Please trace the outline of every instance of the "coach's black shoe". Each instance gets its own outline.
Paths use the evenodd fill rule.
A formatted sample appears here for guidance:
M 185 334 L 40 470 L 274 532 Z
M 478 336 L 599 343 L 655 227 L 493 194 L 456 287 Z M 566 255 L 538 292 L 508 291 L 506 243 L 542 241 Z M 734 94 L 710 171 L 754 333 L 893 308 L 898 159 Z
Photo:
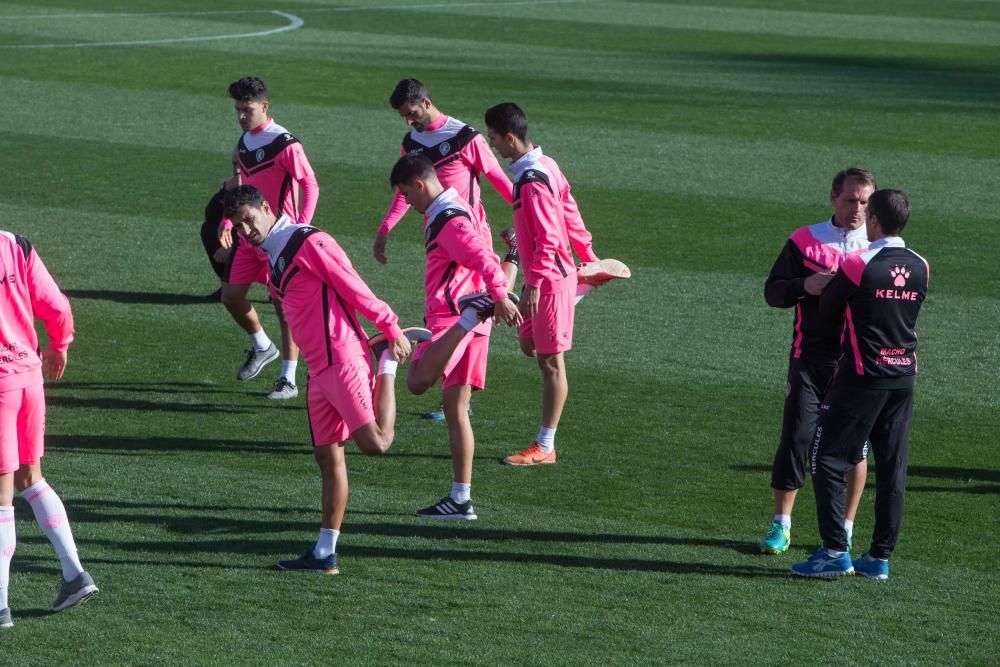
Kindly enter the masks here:
M 445 496 L 439 503 L 423 509 L 417 510 L 416 516 L 422 518 L 445 520 L 450 520 L 465 521 L 478 519 L 470 499 L 464 503 L 458 503 L 449 496 Z
M 485 321 L 494 315 L 495 304 L 492 298 L 488 292 L 481 292 L 461 297 L 458 302 L 458 309 L 461 313 L 470 308 L 474 310 L 481 321 Z M 519 297 L 515 294 L 508 292 L 508 298 L 515 304 L 519 303 Z
M 418 343 L 430 340 L 432 337 L 432 332 L 426 328 L 418 327 L 409 327 L 402 330 L 404 336 L 409 340 L 411 347 L 415 347 Z M 378 333 L 368 339 L 368 345 L 375 357 L 376 363 L 381 359 L 382 353 L 388 349 L 389 341 L 384 333 Z

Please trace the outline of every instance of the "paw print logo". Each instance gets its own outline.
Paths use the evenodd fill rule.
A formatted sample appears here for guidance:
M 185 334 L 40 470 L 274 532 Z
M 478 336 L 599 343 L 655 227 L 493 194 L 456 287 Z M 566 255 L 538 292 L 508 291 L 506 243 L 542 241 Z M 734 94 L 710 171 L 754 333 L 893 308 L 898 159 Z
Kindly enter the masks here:
M 894 266 L 890 271 L 890 275 L 894 278 L 893 282 L 894 286 L 899 287 L 905 286 L 907 280 L 910 276 L 910 272 L 906 270 L 906 267 Z

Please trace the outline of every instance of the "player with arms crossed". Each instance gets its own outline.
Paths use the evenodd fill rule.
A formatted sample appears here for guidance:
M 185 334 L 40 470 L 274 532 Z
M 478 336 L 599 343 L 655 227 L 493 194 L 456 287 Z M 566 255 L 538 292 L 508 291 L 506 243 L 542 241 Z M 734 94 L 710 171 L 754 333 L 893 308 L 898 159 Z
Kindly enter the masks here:
M 283 302 L 287 321 L 308 365 L 307 406 L 315 458 L 322 475 L 322 525 L 317 542 L 298 559 L 278 561 L 281 569 L 338 574 L 336 546 L 348 498 L 348 485 L 344 443 L 351 438 L 367 456 L 383 455 L 393 443 L 396 410 L 394 382 L 398 364 L 411 352 L 410 339 L 429 339 L 430 333 L 423 329 L 400 330 L 395 313 L 374 295 L 354 269 L 346 254 L 331 236 L 314 227 L 296 224 L 286 213 L 278 218 L 261 192 L 245 184 L 232 191 L 226 198 L 225 213 L 246 241 L 265 250 L 270 264 L 270 290 Z M 355 311 L 359 312 L 382 332 L 374 349 L 379 357 L 377 375 L 373 381 L 369 346 Z
M 845 259 L 840 270 L 820 296 L 820 313 L 830 318 L 846 318 L 847 324 L 839 367 L 821 408 L 810 456 L 822 545 L 809 560 L 792 566 L 793 573 L 806 577 L 832 577 L 855 574 L 884 581 L 889 575 L 889 559 L 896 544 L 903 515 L 914 385 L 917 368 L 915 324 L 928 290 L 930 269 L 925 259 L 908 248 L 900 235 L 908 220 L 911 208 L 903 191 L 886 189 L 873 192 L 868 204 L 866 227 L 870 246 L 866 252 Z M 848 535 L 843 527 L 847 497 L 845 479 L 866 444 L 869 440 L 876 463 L 875 525 L 869 551 L 852 562 Z
M 229 93 L 234 101 L 238 121 L 243 131 L 234 153 L 234 175 L 225 186 L 229 191 L 241 184 L 251 185 L 263 193 L 273 212 L 289 216 L 294 223 L 310 224 L 319 198 L 319 188 L 312 168 L 298 139 L 268 116 L 269 94 L 263 81 L 255 77 L 245 77 L 229 85 Z M 219 227 L 220 242 L 223 248 L 232 248 L 223 275 L 222 301 L 234 319 L 249 335 L 251 342 L 246 361 L 237 373 L 238 380 L 248 380 L 256 376 L 264 366 L 278 357 L 278 351 L 262 328 L 258 315 L 247 297 L 251 285 L 256 282 L 264 284 L 268 283 L 268 263 L 264 253 L 232 236 L 232 223 L 224 218 Z M 282 338 L 282 369 L 274 390 L 267 396 L 272 399 L 289 399 L 297 396 L 296 376 L 298 349 L 289 332 L 279 303 L 275 302 Z
M 569 392 L 563 353 L 571 349 L 575 304 L 594 284 L 578 284 L 578 274 L 570 247 L 586 262 L 587 278 L 599 284 L 616 277 L 627 277 L 628 269 L 614 259 L 602 264 L 592 249 L 592 237 L 586 229 L 567 180 L 554 160 L 542 153 L 542 148 L 532 143 L 528 135 L 528 121 L 523 111 L 514 103 L 502 103 L 487 110 L 485 120 L 491 145 L 504 157 L 511 160 L 510 168 L 515 178 L 513 196 L 514 218 L 524 282 L 519 308 L 524 320 L 518 331 L 522 351 L 529 356 L 536 356 L 543 378 L 542 420 L 538 433 L 531 446 L 503 460 L 509 465 L 526 466 L 556 463 L 555 433 Z
M 43 387 L 43 368 L 51 380 L 59 380 L 63 375 L 67 361 L 67 350 L 73 339 L 74 327 L 70 304 L 53 280 L 39 256 L 26 238 L 0 230 L 0 628 L 12 627 L 13 623 L 8 603 L 9 567 L 16 547 L 13 493 L 15 488 L 30 505 L 37 522 L 54 547 L 62 566 L 61 588 L 52 608 L 57 612 L 85 601 L 99 592 L 92 577 L 82 568 L 65 508 L 60 498 L 42 476 L 41 459 L 44 450 L 45 402 Z M 35 318 L 44 322 L 49 345 L 39 358 Z
M 865 209 L 876 184 L 874 176 L 865 169 L 850 167 L 835 174 L 829 197 L 835 213 L 826 221 L 800 228 L 793 232 L 773 266 L 764 286 L 764 297 L 770 307 L 795 309 L 792 346 L 789 360 L 781 437 L 773 460 L 771 481 L 775 515 L 767 533 L 758 546 L 763 554 L 781 554 L 789 548 L 791 535 L 791 516 L 797 492 L 804 484 L 808 454 L 815 430 L 819 406 L 836 371 L 841 352 L 840 342 L 844 326 L 844 317 L 829 319 L 819 313 L 819 296 L 847 258 L 865 251 L 868 246 L 865 224 Z M 862 452 L 848 476 L 849 498 L 845 526 L 851 532 L 867 475 L 866 461 Z
M 391 171 L 390 182 L 413 207 L 425 216 L 425 249 L 427 254 L 425 280 L 425 323 L 433 335 L 431 341 L 417 347 L 407 373 L 408 388 L 415 394 L 423 393 L 441 379 L 444 411 L 448 426 L 453 468 L 452 492 L 436 504 L 417 511 L 418 517 L 449 520 L 473 520 L 477 518 L 471 500 L 472 467 L 475 443 L 468 411 L 472 391 L 484 389 L 491 325 L 488 319 L 492 314 L 505 323 L 515 324 L 520 321 L 517 309 L 507 289 L 508 282 L 493 251 L 489 227 L 454 188 L 444 189 L 429 158 L 418 153 L 402 156 Z

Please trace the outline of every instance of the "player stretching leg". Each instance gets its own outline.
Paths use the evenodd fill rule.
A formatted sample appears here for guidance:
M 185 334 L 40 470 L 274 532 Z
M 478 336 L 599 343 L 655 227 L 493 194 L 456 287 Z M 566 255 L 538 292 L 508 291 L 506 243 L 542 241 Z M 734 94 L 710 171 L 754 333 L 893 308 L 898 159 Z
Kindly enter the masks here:
M 441 112 L 434 104 L 426 87 L 417 79 L 404 79 L 398 82 L 389 99 L 390 106 L 402 117 L 411 130 L 404 135 L 400 154 L 421 153 L 433 161 L 438 178 L 445 189 L 453 188 L 485 225 L 489 222 L 482 203 L 479 178 L 482 174 L 508 204 L 512 202 L 512 185 L 483 136 L 474 128 Z M 396 192 L 378 230 L 373 248 L 376 259 L 383 264 L 387 261 L 385 252 L 389 234 L 410 207 L 402 195 Z M 517 273 L 516 248 L 512 258 L 511 252 L 500 264 L 507 278 L 509 290 L 513 288 Z M 425 413 L 425 419 L 444 420 L 443 410 Z M 513 241 L 512 234 L 503 240 L 510 246 Z
M 282 300 L 290 330 L 299 343 L 309 369 L 307 407 L 315 457 L 321 473 L 323 518 L 317 542 L 298 559 L 279 561 L 280 569 L 338 574 L 336 546 L 348 497 L 347 472 L 343 446 L 348 439 L 353 440 L 362 452 L 371 456 L 383 454 L 392 445 L 396 413 L 395 380 L 398 365 L 411 351 L 410 339 L 427 339 L 431 333 L 423 329 L 400 330 L 395 313 L 370 291 L 334 238 L 312 226 L 295 224 L 287 214 L 277 217 L 260 191 L 244 184 L 228 194 L 225 212 L 246 241 L 265 250 L 270 264 L 270 288 L 274 296 Z M 356 311 L 375 324 L 383 336 L 375 381 L 367 342 L 357 318 Z
M 309 224 L 315 211 L 319 194 L 319 188 L 312 168 L 298 139 L 268 116 L 269 94 L 263 81 L 255 77 L 245 77 L 229 85 L 229 93 L 234 101 L 238 123 L 244 131 L 234 152 L 234 177 L 228 180 L 225 187 L 230 190 L 242 184 L 250 185 L 262 192 L 274 212 L 288 216 L 294 223 Z M 223 274 L 222 301 L 233 318 L 250 337 L 251 345 L 246 361 L 237 373 L 238 380 L 248 380 L 256 376 L 266 364 L 278 358 L 279 352 L 262 328 L 258 315 L 246 296 L 254 282 L 268 284 L 268 264 L 266 256 L 251 244 L 241 243 L 239 237 L 232 237 L 232 223 L 225 218 L 219 228 L 219 236 L 222 247 L 232 249 Z M 280 303 L 274 301 L 282 336 L 282 369 L 273 391 L 267 395 L 272 399 L 289 399 L 297 396 L 296 373 L 299 351 L 288 329 Z
M 417 511 L 419 517 L 452 520 L 477 519 L 471 500 L 472 468 L 475 440 L 467 409 L 472 392 L 484 388 L 491 324 L 474 309 L 462 312 L 459 306 L 462 297 L 488 289 L 498 318 L 507 323 L 517 323 L 519 316 L 507 290 L 508 281 L 493 250 L 489 227 L 453 188 L 444 189 L 429 158 L 417 153 L 401 157 L 391 172 L 390 182 L 412 206 L 425 216 L 424 233 L 426 254 L 425 295 L 425 322 L 433 335 L 431 341 L 417 347 L 408 370 L 407 383 L 412 393 L 421 394 L 441 379 L 444 410 L 448 426 L 452 457 L 453 481 L 451 493 L 436 504 Z
M 0 282 L 0 628 L 12 627 L 13 623 L 8 603 L 8 591 L 10 564 L 16 545 L 13 499 L 14 488 L 30 504 L 37 522 L 54 547 L 62 566 L 61 588 L 53 605 L 53 611 L 63 610 L 85 601 L 99 592 L 93 578 L 82 568 L 64 504 L 42 475 L 41 460 L 44 448 L 45 406 L 42 367 L 52 381 L 61 379 L 67 362 L 67 350 L 73 339 L 73 319 L 69 302 L 56 285 L 40 258 L 26 238 L 0 230 L 0 275 L 10 279 Z M 35 318 L 43 321 L 50 345 L 39 358 L 37 336 L 33 325 Z
M 567 181 L 557 164 L 529 140 L 527 116 L 515 103 L 503 103 L 487 110 L 485 120 L 491 144 L 501 156 L 511 160 L 510 168 L 515 178 L 513 196 L 514 220 L 524 284 L 519 307 L 524 320 L 518 331 L 522 350 L 527 356 L 536 356 L 543 378 L 542 420 L 533 445 L 503 460 L 516 467 L 556 463 L 555 433 L 569 392 L 563 353 L 571 348 L 575 304 L 593 285 L 583 284 L 581 289 L 570 249 L 570 244 L 585 263 L 596 263 L 586 276 L 598 284 L 617 277 L 600 268 L 599 260 L 592 247 L 592 238 L 585 226 Z

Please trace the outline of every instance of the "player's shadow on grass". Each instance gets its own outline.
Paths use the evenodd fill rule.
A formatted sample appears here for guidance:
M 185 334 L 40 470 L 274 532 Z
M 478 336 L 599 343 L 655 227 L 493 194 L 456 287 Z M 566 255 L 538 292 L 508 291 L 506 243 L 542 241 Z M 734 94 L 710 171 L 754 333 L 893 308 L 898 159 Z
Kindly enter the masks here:
M 246 395 L 245 391 L 226 389 L 210 383 L 179 382 L 75 382 L 61 380 L 55 383 L 46 384 L 46 393 L 58 395 L 59 390 L 86 391 L 123 391 L 131 394 L 144 393 L 181 394 L 188 395 L 197 393 L 210 394 Z
M 212 402 L 187 403 L 173 402 L 162 402 L 121 398 L 80 398 L 55 394 L 49 396 L 47 400 L 48 404 L 65 408 L 85 408 L 153 412 L 201 413 L 220 414 L 259 414 L 260 410 L 249 407 L 240 407 L 224 403 Z
M 46 446 L 54 450 L 116 453 L 120 454 L 174 451 L 221 452 L 238 454 L 246 452 L 254 452 L 284 454 L 308 454 L 308 442 L 283 442 L 267 441 L 263 442 L 231 439 L 207 439 L 160 437 L 143 438 L 95 435 L 47 435 Z
M 63 292 L 70 298 L 111 301 L 119 303 L 130 304 L 165 305 L 181 305 L 202 304 L 211 302 L 205 295 L 178 294 L 154 292 L 133 292 L 110 290 L 98 290 L 68 289 Z
M 982 494 L 1000 494 L 1000 470 L 977 468 L 910 465 L 907 472 L 908 482 L 906 488 L 906 492 L 928 492 Z M 746 472 L 770 473 L 771 466 L 757 464 L 736 464 L 729 466 L 734 470 Z M 936 486 L 911 483 L 915 479 L 928 479 L 947 480 L 963 486 Z M 874 489 L 874 482 L 877 472 L 870 464 L 869 469 L 869 477 L 866 485 L 866 489 Z
M 344 545 L 340 554 L 346 559 L 363 557 L 414 560 L 525 564 L 531 563 L 571 568 L 749 577 L 758 577 L 787 579 L 791 576 L 783 569 L 755 566 L 719 565 L 712 563 L 651 559 L 576 556 L 576 555 L 487 550 L 473 551 L 450 549 L 422 549 Z M 188 541 L 154 541 L 126 542 L 119 540 L 87 540 L 84 544 L 110 549 L 136 553 L 139 557 L 135 558 L 125 555 L 119 560 L 99 556 L 87 558 L 87 562 L 96 562 L 123 565 L 149 564 L 159 566 L 185 566 L 197 568 L 212 568 L 233 569 L 233 561 L 219 562 L 218 554 L 243 554 L 257 558 L 264 554 L 271 554 L 274 560 L 289 556 L 300 545 L 285 539 L 249 539 L 238 537 L 233 539 Z M 187 560 L 184 555 L 205 554 L 207 561 Z M 145 559 L 140 555 L 162 553 L 167 557 L 161 559 Z M 263 569 L 273 569 L 273 565 L 267 564 Z

